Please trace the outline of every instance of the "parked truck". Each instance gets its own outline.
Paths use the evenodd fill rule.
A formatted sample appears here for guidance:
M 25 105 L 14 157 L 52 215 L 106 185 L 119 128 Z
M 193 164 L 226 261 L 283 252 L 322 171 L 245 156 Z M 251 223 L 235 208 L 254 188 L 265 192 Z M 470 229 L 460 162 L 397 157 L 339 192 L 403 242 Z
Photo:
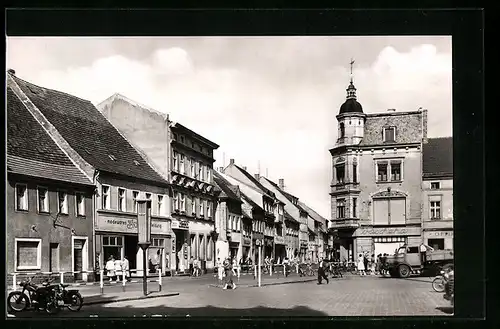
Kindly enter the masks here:
M 406 278 L 410 276 L 412 272 L 418 271 L 421 273 L 425 271 L 429 271 L 446 270 L 453 267 L 453 250 L 427 250 L 423 259 L 422 259 L 420 251 L 420 245 L 406 245 L 406 244 L 397 249 L 394 255 L 387 257 L 385 266 L 391 277 L 397 277 Z

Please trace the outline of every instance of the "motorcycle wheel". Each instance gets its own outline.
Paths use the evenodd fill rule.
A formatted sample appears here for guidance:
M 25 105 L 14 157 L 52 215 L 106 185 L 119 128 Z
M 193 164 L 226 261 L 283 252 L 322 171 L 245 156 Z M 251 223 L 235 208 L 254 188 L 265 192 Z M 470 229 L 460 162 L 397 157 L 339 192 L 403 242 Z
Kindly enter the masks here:
M 15 291 L 8 294 L 7 302 L 8 310 L 14 312 L 20 312 L 25 311 L 29 304 L 27 297 L 19 291 Z
M 444 292 L 445 288 L 445 282 L 443 277 L 436 277 L 432 282 L 432 289 L 433 287 L 434 291 L 439 292 L 439 293 Z
M 71 299 L 71 305 L 69 305 L 67 306 L 69 310 L 73 312 L 77 312 L 82 308 L 83 304 L 83 298 L 80 293 L 75 293 L 68 297 Z
M 46 312 L 50 314 L 55 314 L 59 312 L 60 310 L 59 304 L 58 306 L 57 303 L 57 299 L 55 298 L 50 298 L 47 302 L 46 306 L 45 307 Z

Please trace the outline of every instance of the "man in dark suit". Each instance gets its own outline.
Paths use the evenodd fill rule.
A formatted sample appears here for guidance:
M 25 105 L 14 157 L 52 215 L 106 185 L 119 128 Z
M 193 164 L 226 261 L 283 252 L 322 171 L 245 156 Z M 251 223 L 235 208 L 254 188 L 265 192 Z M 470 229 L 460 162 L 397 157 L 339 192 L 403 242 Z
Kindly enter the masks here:
M 328 285 L 329 281 L 329 280 L 325 272 L 324 268 L 325 264 L 322 258 L 319 263 L 318 274 L 318 284 L 322 284 L 322 279 L 325 279 Z

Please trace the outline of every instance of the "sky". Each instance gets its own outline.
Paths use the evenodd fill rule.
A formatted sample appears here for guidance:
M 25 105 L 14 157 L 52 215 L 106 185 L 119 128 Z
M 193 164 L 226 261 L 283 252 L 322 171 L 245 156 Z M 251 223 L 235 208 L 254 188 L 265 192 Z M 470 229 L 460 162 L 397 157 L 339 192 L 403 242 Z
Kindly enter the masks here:
M 428 109 L 428 137 L 452 136 L 452 62 L 451 37 L 373 37 L 352 37 L 243 37 L 85 38 L 7 38 L 7 67 L 15 70 L 18 77 L 39 85 L 69 93 L 97 104 L 115 93 L 120 93 L 137 102 L 170 115 L 171 120 L 179 122 L 219 145 L 215 153 L 215 167 L 226 166 L 232 158 L 238 166 L 246 166 L 251 174 L 259 173 L 277 182 L 280 177 L 284 179 L 285 189 L 330 220 L 330 185 L 332 174 L 330 150 L 335 144 L 337 132 L 336 116 L 346 97 L 346 89 L 350 79 L 349 62 L 354 59 L 353 73 L 358 99 L 366 113 L 384 112 L 391 108 L 401 111 L 413 111 L 422 108 Z

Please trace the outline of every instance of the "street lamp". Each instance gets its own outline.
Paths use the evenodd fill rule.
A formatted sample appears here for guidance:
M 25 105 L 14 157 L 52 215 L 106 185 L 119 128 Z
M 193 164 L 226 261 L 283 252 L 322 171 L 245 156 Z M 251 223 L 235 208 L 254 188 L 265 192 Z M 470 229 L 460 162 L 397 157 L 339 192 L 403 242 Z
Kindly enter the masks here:
M 147 250 L 151 243 L 150 241 L 151 233 L 151 200 L 141 199 L 137 201 L 137 217 L 138 239 L 138 243 L 139 247 L 143 250 L 143 293 L 146 297 L 147 293 Z

